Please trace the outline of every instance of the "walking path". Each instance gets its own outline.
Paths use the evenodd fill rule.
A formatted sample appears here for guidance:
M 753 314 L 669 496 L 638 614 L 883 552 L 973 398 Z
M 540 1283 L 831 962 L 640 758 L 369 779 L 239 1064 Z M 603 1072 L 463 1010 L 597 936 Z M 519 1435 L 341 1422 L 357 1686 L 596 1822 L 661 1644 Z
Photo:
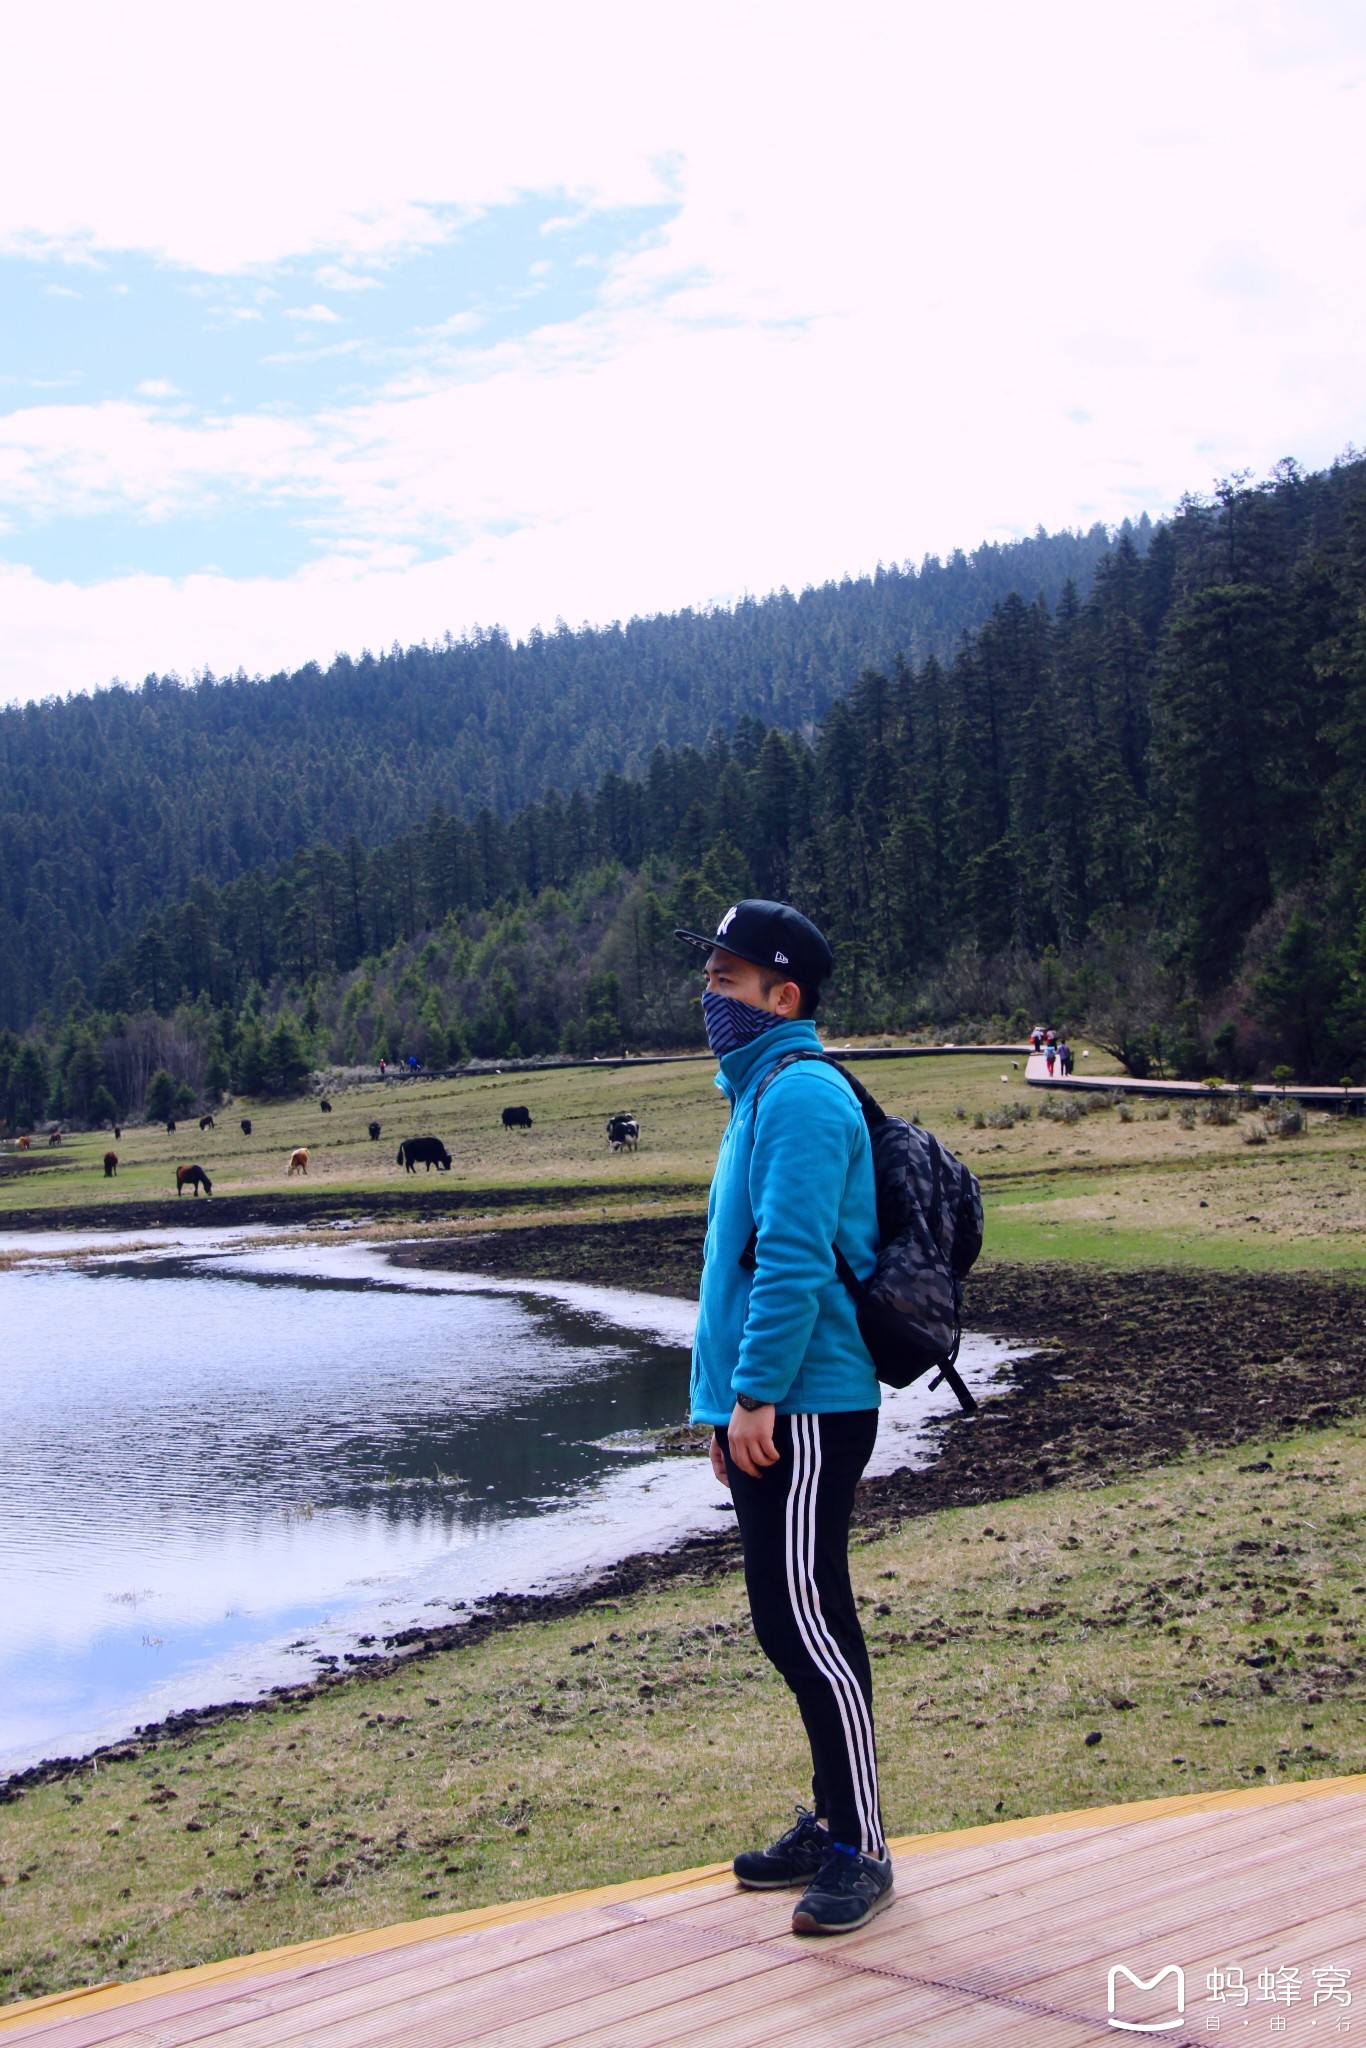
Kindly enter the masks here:
M 896 1841 L 897 1899 L 863 1933 L 814 1943 L 785 1932 L 790 1897 L 740 1892 L 721 1865 L 586 1893 L 446 1916 L 0 2010 L 0 2041 L 56 2048 L 186 2048 L 211 2041 L 214 2048 L 449 2048 L 478 2042 L 480 2048 L 758 2048 L 799 2039 L 804 2048 L 923 2042 L 930 2048 L 1061 2048 L 1111 2038 L 1110 2025 L 1127 2020 L 1182 2048 L 1230 2037 L 1244 2048 L 1310 2048 L 1366 2029 L 1366 1776 L 1091 1809 Z
M 1250 1094 L 1262 1102 L 1277 1101 L 1285 1097 L 1308 1106 L 1331 1108 L 1349 1107 L 1354 1114 L 1366 1109 L 1366 1087 L 1307 1085 L 1244 1084 L 1222 1083 L 1214 1092 L 1202 1081 L 1134 1079 L 1122 1074 L 1076 1073 L 1067 1078 L 1056 1072 L 1050 1078 L 1045 1053 L 1029 1053 L 1024 1074 L 1027 1085 L 1067 1091 L 1104 1091 L 1123 1090 L 1126 1094 L 1203 1100 L 1212 1092 L 1233 1097 Z

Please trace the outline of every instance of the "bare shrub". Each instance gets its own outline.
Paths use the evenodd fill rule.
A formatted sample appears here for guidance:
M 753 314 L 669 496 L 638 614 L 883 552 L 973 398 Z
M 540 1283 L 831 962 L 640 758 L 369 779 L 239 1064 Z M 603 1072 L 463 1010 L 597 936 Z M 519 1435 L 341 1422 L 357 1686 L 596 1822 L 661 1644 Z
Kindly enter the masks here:
M 1196 1112 L 1193 1106 L 1184 1103 L 1178 1110 L 1177 1119 L 1183 1129 L 1188 1130 L 1194 1130 L 1196 1123 Z
M 1243 1132 L 1243 1142 L 1250 1146 L 1264 1146 L 1267 1141 L 1267 1132 L 1265 1124 L 1259 1120 L 1250 1123 Z

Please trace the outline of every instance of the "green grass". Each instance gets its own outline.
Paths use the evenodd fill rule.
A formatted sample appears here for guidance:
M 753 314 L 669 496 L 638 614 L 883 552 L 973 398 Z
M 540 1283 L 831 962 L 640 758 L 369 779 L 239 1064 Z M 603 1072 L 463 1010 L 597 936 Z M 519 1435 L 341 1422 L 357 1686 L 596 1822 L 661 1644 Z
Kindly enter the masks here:
M 784 1827 L 807 1774 L 796 1711 L 753 1644 L 738 1575 L 616 1602 L 428 1658 L 385 1679 L 349 1683 L 302 1707 L 276 1708 L 34 1791 L 0 1811 L 0 1948 L 10 1997 L 160 1970 L 281 1943 L 483 1903 L 645 1875 L 719 1859 Z M 1366 1769 L 1360 1649 L 1366 1518 L 1366 1427 L 1351 1425 L 1174 1464 L 1115 1485 L 1054 1491 L 914 1522 L 855 1549 L 854 1570 L 874 1662 L 887 1824 L 902 1833 L 1156 1795 L 1318 1777 Z

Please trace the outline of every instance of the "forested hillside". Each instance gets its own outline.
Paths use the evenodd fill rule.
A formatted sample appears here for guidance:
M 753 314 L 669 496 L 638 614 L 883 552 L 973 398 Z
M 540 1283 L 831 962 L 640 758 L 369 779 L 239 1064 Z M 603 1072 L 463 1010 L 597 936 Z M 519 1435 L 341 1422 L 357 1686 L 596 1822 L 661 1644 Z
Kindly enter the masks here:
M 671 925 L 704 922 L 740 893 L 788 894 L 826 926 L 839 955 L 827 1013 L 838 1028 L 1017 1028 L 1047 1014 L 1089 1030 L 1140 1072 L 1248 1074 L 1284 1063 L 1305 1079 L 1366 1072 L 1366 461 L 1354 458 L 1312 478 L 1285 463 L 1264 487 L 1232 486 L 1212 502 L 1188 501 L 1142 552 L 1126 537 L 1107 553 L 1087 597 L 1065 587 L 1056 606 L 1012 593 L 951 657 L 868 665 L 814 726 L 790 730 L 746 714 L 699 746 L 656 747 L 639 777 L 610 773 L 593 790 L 464 818 L 438 806 L 383 847 L 317 845 L 219 888 L 204 880 L 110 959 L 86 1009 L 74 990 L 65 1023 L 45 1019 L 27 1047 L 0 1040 L 0 1086 L 12 1121 L 50 1084 L 52 1104 L 78 1116 L 105 1098 L 132 1102 L 157 1063 L 186 1089 L 290 1087 L 313 1063 L 610 1049 L 698 1038 L 696 962 L 679 958 Z
M 466 817 L 486 805 L 499 817 L 549 790 L 592 789 L 608 770 L 638 776 L 656 745 L 698 744 L 743 713 L 793 728 L 818 718 L 866 666 L 947 656 L 1012 590 L 1056 602 L 1069 579 L 1082 591 L 1114 544 L 1102 526 L 953 556 L 791 595 L 575 632 L 564 629 L 517 644 L 498 632 L 251 681 L 243 677 L 184 685 L 173 678 L 0 712 L 0 1023 L 21 1026 L 77 976 L 91 989 L 100 966 L 150 913 L 186 895 L 199 877 L 217 886 L 311 844 L 376 846 L 439 805 Z M 1146 547 L 1147 521 L 1132 536 Z

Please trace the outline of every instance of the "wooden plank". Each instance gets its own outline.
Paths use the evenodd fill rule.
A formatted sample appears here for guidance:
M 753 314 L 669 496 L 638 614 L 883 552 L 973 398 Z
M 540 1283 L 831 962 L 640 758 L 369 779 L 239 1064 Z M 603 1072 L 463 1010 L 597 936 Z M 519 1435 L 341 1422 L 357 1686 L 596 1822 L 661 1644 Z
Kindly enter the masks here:
M 686 1961 L 710 1960 L 745 1944 L 722 1930 L 676 1928 L 668 1922 L 617 1926 L 607 1938 L 528 1958 L 451 1982 L 437 1957 L 420 1967 L 384 1975 L 332 1995 L 325 1986 L 308 2004 L 213 2027 L 212 2040 L 222 2048 L 313 2048 L 320 2043 L 347 2048 L 392 2034 L 398 2013 L 415 2039 L 430 2018 L 441 2040 L 479 2039 L 497 2022 L 535 2015 L 612 1985 L 655 1978 Z M 206 2031 L 189 2035 L 191 2041 L 210 2038 Z
M 1049 1834 L 1035 1838 L 1017 1838 L 986 1862 L 968 1853 L 897 1862 L 897 1891 L 902 1900 L 929 1893 L 947 1894 L 957 1885 L 980 1897 L 986 1889 L 986 1880 L 999 1873 L 1014 1878 L 1013 1890 L 1032 1892 L 1040 1884 L 1054 1881 L 1054 1875 L 1081 1869 L 1096 1875 L 1088 1881 L 1102 1881 L 1106 1865 L 1126 1866 L 1138 1844 L 1173 1842 L 1175 1855 L 1211 1856 L 1254 1833 L 1278 1834 L 1296 1827 L 1296 1807 L 1277 1807 L 1266 1812 L 1226 1809 L 1200 1816 L 1172 1816 L 1166 1820 L 1098 1830 L 1082 1836 Z M 729 1914 L 730 1898 L 710 1892 L 682 1902 L 661 1898 L 640 1902 L 637 1909 L 649 1916 L 679 1910 L 704 1923 Z M 1329 1818 L 1324 1809 L 1328 1802 L 1318 1802 L 1314 1810 L 1315 1821 Z M 1358 1807 L 1366 1817 L 1366 1800 L 1346 1802 L 1350 1810 Z M 750 1898 L 773 1899 L 776 1894 L 752 1894 Z
M 726 1885 L 514 1923 L 144 1998 L 136 2007 L 63 2017 L 43 2015 L 8 2036 L 49 2048 L 171 2048 L 211 2040 L 221 2048 L 328 2047 L 398 2038 L 416 2041 L 506 2040 L 507 2046 L 612 2038 L 609 2029 L 630 2023 L 632 2048 L 648 2023 L 650 2041 L 669 2040 L 673 2014 L 681 2025 L 677 2037 L 711 2048 L 711 2018 L 729 2039 L 730 2005 L 746 1981 L 762 1977 L 764 2039 L 790 1970 L 801 1969 L 799 2005 L 844 2000 L 841 2040 L 847 2045 L 850 1985 L 862 2006 L 885 1996 L 947 1999 L 944 2016 L 977 1995 L 993 2006 L 996 2036 L 1007 2022 L 1004 1981 L 959 1985 L 965 1948 L 979 1957 L 984 1938 L 1000 1949 L 1027 1949 L 1029 1975 L 1019 1981 L 1065 2003 L 1065 1990 L 1093 1988 L 1094 1969 L 1105 1947 L 1136 1939 L 1208 1945 L 1212 1962 L 1341 1960 L 1321 1953 L 1291 1956 L 1275 1949 L 1294 1931 L 1339 1943 L 1350 1933 L 1359 1942 L 1366 1900 L 1366 1798 L 1355 1792 L 1269 1806 L 1218 1807 L 1070 1832 L 1051 1832 L 906 1858 L 898 1867 L 899 1900 L 867 1933 L 837 1944 L 846 1961 L 838 1969 L 811 1960 L 825 1947 L 794 1944 L 784 1931 L 792 1895 L 737 1893 Z M 1058 1947 L 1058 1913 L 1072 1915 L 1064 1953 Z M 914 1970 L 902 1977 L 908 1944 L 914 1943 Z M 1062 2011 L 1052 2016 L 1069 2031 L 1079 2022 Z
M 1357 1821 L 1343 1817 L 1330 1829 L 1316 1829 L 1313 1850 L 1281 1840 L 1227 1846 L 1215 1857 L 1208 1843 L 1167 1842 L 1154 1849 L 1140 1842 L 1117 1864 L 1110 1858 L 1095 1870 L 1083 1862 L 1048 1875 L 1032 1871 L 1029 1882 L 1014 1881 L 1007 1892 L 959 1886 L 956 1904 L 928 1895 L 916 1903 L 925 1908 L 922 1955 L 927 1969 L 954 1968 L 965 1945 L 977 1943 L 988 1933 L 999 1943 L 1028 1943 L 1047 1933 L 1060 1914 L 1084 1903 L 1093 1922 L 1118 1912 L 1129 1915 L 1141 1899 L 1146 1917 L 1171 1897 L 1179 1898 L 1186 1912 L 1192 1895 L 1208 1889 L 1215 1880 L 1222 1896 L 1230 1896 L 1236 1870 L 1245 1868 L 1244 1885 L 1255 1883 L 1263 1870 L 1280 1870 L 1288 1859 L 1308 1877 L 1316 1874 L 1322 1843 L 1340 1842 L 1347 1851 L 1361 1837 Z M 879 1940 L 880 1920 L 867 1938 Z
M 258 1981 L 262 1976 L 419 1944 L 463 1932 L 520 1923 L 708 1883 L 726 1875 L 725 1866 L 713 1865 L 600 1887 L 426 1916 L 422 1920 L 316 1938 L 252 1955 L 227 1958 L 142 1980 L 115 1981 L 86 1989 L 57 1993 L 0 2009 L 0 2032 L 18 2038 L 39 2021 L 72 2020 L 211 1984 Z
M 696 2033 L 703 2033 L 710 2017 L 721 2017 L 752 1996 L 763 2007 L 787 1994 L 795 1981 L 814 1991 L 824 1983 L 824 1974 L 813 1959 L 747 1944 L 718 1957 L 686 1961 L 672 1969 L 620 1983 L 595 1986 L 553 2002 L 540 2012 L 495 2019 L 470 2029 L 463 2017 L 456 2030 L 438 2032 L 443 2047 L 477 2039 L 481 2048 L 543 2048 L 612 2030 L 622 2030 L 635 2040 L 647 2024 L 686 2025 Z M 371 2038 L 377 2041 L 393 2039 L 393 2019 L 385 2017 Z
M 81 2019 L 48 2022 L 42 2036 L 43 2048 L 95 2048 L 110 2040 L 130 2048 L 176 2048 L 176 2044 L 199 2038 L 197 2014 L 217 2008 L 226 2013 L 264 2013 L 310 2003 L 335 1987 L 371 1983 L 429 1965 L 441 1969 L 443 1982 L 493 1972 L 525 1958 L 546 1954 L 610 1935 L 623 1924 L 600 1909 L 444 1937 L 427 1944 L 366 1954 L 330 1963 L 315 1963 L 256 1979 L 200 1984 L 127 2008 L 110 2009 Z M 18 2048 L 36 2037 L 26 2028 L 7 2037 Z
M 1067 2005 L 1095 2001 L 1109 1964 L 1136 1955 L 1181 1963 L 1184 1968 L 1204 1969 L 1204 1960 L 1238 1961 L 1261 1944 L 1284 1945 L 1297 1923 L 1335 1921 L 1341 1926 L 1366 1924 L 1366 1883 L 1360 1870 L 1341 1873 L 1300 1857 L 1275 1869 L 1275 1884 L 1266 1886 L 1265 1871 L 1240 1870 L 1213 1888 L 1195 1882 L 1155 1903 L 1140 1883 L 1126 1918 L 1115 1910 L 1074 1924 L 1066 1934 L 1049 1933 L 1056 1920 L 1029 1927 L 1018 1969 L 1008 1948 L 994 1950 L 996 1961 L 987 1972 L 974 1959 L 982 1953 L 980 1933 L 954 1954 L 943 1947 L 918 1953 L 916 1970 L 992 1988 L 1006 1988 Z M 1305 1913 L 1307 1882 L 1318 1886 L 1319 1895 L 1312 1917 Z

